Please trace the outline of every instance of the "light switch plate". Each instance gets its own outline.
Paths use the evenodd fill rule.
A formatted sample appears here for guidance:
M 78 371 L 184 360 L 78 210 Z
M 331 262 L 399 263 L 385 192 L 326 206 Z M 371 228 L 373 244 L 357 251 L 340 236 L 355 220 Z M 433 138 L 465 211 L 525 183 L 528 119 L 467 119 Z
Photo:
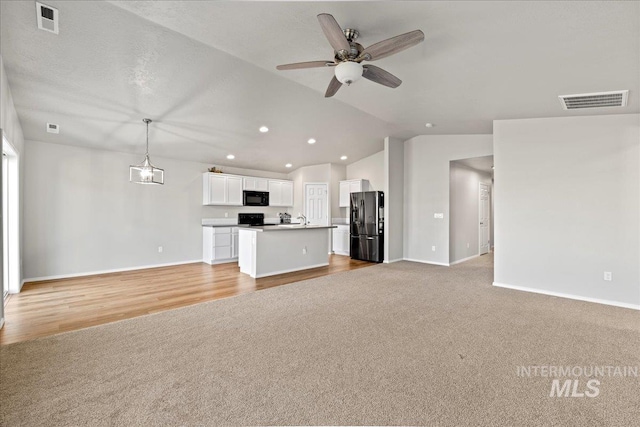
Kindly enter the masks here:
M 438 219 L 442 219 L 444 218 L 444 214 L 442 213 L 434 213 L 434 218 Z

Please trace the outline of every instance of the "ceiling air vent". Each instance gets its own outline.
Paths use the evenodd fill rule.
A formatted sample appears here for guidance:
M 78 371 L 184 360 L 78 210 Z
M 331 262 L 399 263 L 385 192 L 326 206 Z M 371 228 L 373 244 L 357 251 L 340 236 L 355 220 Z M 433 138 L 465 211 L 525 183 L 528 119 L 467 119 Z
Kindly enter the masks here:
M 47 132 L 50 133 L 59 134 L 59 125 L 51 123 L 47 123 Z
M 570 95 L 565 95 L 559 96 L 560 101 L 564 109 L 568 110 L 590 108 L 615 107 L 622 107 L 627 106 L 628 90 L 624 90 L 620 91 L 615 91 Z
M 36 2 L 37 23 L 39 29 L 51 32 L 57 34 L 59 33 L 58 26 L 58 10 L 56 9 L 38 2 Z

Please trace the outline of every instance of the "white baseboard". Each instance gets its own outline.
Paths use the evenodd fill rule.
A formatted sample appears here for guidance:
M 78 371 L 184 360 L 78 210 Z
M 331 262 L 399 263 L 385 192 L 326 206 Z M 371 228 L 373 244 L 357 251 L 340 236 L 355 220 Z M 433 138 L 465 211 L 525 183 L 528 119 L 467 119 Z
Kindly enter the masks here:
M 231 258 L 219 260 L 214 260 L 208 261 L 204 260 L 202 261 L 210 265 L 214 265 L 228 263 L 238 262 L 238 257 L 234 258 Z
M 147 265 L 115 269 L 104 270 L 58 275 L 29 278 L 23 279 L 23 284 L 26 282 L 33 282 L 40 281 L 61 279 L 104 274 L 122 272 L 146 269 L 156 268 L 188 264 L 197 263 L 203 263 L 202 259 L 190 260 L 177 262 L 158 264 Z
M 325 263 L 297 268 L 290 269 L 273 272 L 267 273 L 266 274 L 256 275 L 255 278 L 260 278 L 265 277 L 282 274 L 298 271 L 310 269 L 327 266 L 330 264 L 328 263 L 329 262 Z
M 476 258 L 480 256 L 479 252 L 478 254 L 455 261 L 449 264 L 451 266 L 470 260 Z
M 450 264 L 448 263 L 444 263 L 429 261 L 413 259 L 408 258 L 404 258 L 405 261 L 415 262 L 419 263 L 435 265 L 442 266 L 450 266 Z
M 555 292 L 526 287 L 510 285 L 496 282 L 493 282 L 493 286 L 509 289 L 546 295 L 551 296 L 570 299 L 607 305 L 631 309 L 640 310 L 640 305 L 637 305 L 602 299 L 586 297 L 569 294 Z
M 403 258 L 396 258 L 398 259 L 388 260 L 384 260 L 383 263 L 390 264 L 388 263 L 393 263 L 397 262 L 402 261 L 405 259 Z

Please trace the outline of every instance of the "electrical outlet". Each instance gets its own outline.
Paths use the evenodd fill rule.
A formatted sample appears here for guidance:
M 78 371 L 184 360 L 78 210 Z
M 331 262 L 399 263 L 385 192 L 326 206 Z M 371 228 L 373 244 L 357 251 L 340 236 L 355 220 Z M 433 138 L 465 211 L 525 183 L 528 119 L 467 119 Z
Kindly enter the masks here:
M 470 248 L 470 243 L 467 243 L 467 248 Z
M 163 246 L 158 246 L 158 253 L 162 253 L 163 251 Z
M 226 217 L 224 218 L 228 218 L 228 212 L 225 212 L 224 216 Z
M 604 275 L 604 280 L 607 281 L 612 281 L 612 272 L 606 272 L 605 270 Z
M 432 246 L 432 251 L 436 251 L 436 246 Z
M 302 252 L 305 256 L 307 253 L 307 248 L 305 245 L 302 250 Z

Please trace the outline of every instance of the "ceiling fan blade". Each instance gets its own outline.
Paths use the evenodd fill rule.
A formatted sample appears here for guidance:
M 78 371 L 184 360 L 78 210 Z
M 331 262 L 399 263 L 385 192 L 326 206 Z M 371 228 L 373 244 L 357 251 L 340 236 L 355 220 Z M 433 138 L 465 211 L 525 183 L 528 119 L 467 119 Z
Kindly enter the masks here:
M 363 65 L 363 77 L 375 82 L 391 88 L 395 88 L 399 86 L 402 82 L 401 80 L 392 74 L 376 66 L 372 65 Z
M 276 68 L 279 70 L 287 70 L 304 69 L 309 68 L 328 67 L 336 64 L 332 61 L 311 61 L 307 62 L 303 62 L 287 64 L 279 65 Z
M 339 90 L 342 85 L 342 83 L 336 79 L 335 74 L 330 82 L 325 94 L 325 97 L 332 97 Z
M 350 51 L 350 45 L 345 36 L 342 29 L 333 16 L 329 14 L 319 14 L 317 17 L 325 35 L 331 45 L 336 52 L 343 50 Z
M 374 44 L 366 48 L 358 57 L 371 61 L 377 60 L 394 54 L 411 47 L 423 41 L 424 41 L 424 33 L 420 30 L 416 30 L 394 37 L 390 38 Z

